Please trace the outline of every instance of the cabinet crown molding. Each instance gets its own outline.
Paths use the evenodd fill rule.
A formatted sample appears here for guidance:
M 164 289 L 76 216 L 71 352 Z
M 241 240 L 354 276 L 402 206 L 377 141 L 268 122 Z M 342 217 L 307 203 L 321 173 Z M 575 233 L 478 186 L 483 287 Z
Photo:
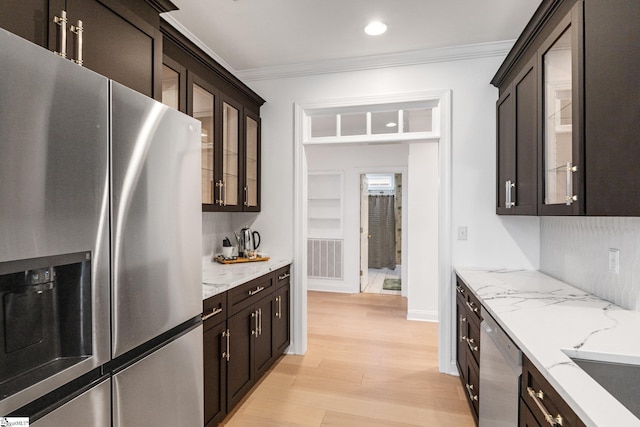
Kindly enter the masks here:
M 564 3 L 574 2 L 577 0 L 543 0 L 507 55 L 505 59 L 492 79 L 491 84 L 499 89 L 502 86 L 507 76 L 546 24 L 560 6 Z

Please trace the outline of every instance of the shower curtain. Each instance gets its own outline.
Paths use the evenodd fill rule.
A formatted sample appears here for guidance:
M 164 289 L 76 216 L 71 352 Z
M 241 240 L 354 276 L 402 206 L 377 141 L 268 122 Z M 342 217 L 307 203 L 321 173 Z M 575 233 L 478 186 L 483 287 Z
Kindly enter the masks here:
M 381 269 L 382 268 L 395 269 L 396 264 L 395 247 L 395 217 L 394 213 L 395 205 L 395 196 L 391 195 L 379 195 L 373 196 L 369 195 L 369 231 L 370 237 L 368 245 L 369 268 Z

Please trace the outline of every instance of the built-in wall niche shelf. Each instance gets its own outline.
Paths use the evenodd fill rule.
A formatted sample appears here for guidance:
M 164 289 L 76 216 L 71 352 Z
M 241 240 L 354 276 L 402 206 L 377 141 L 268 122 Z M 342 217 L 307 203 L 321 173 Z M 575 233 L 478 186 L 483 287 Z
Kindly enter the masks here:
M 311 172 L 308 176 L 308 206 L 307 210 L 308 228 L 308 238 L 342 238 L 343 220 L 343 174 L 340 172 Z

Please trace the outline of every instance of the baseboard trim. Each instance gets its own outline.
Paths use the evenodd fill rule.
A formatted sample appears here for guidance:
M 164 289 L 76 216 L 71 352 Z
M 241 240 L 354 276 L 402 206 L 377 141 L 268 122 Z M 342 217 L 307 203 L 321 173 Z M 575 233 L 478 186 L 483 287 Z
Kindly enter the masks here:
M 455 361 L 453 359 L 449 364 L 447 370 L 444 372 L 443 373 L 454 376 L 459 376 L 459 372 Z
M 353 293 L 353 290 L 346 287 L 342 284 L 312 283 L 312 279 L 309 279 L 308 283 L 307 290 L 312 291 L 328 292 L 345 293 Z
M 433 322 L 438 323 L 439 321 L 438 311 L 420 310 L 408 310 L 407 316 L 407 320 L 421 321 L 428 322 Z

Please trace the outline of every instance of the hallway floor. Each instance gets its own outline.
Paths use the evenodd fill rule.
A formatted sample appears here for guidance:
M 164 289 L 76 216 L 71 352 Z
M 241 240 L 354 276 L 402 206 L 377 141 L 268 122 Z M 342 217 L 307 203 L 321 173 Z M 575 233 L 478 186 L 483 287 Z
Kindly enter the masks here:
M 222 424 L 228 427 L 338 426 L 351 427 L 475 427 L 459 378 L 438 373 L 438 324 L 406 320 L 406 298 L 397 296 L 308 292 L 308 350 L 304 356 L 284 355 L 253 389 L 241 404 Z
M 368 269 L 368 285 L 361 291 L 364 293 L 385 294 L 392 295 L 401 295 L 401 291 L 387 290 L 382 289 L 385 278 L 396 279 L 401 279 L 401 266 L 397 265 L 395 270 L 391 270 L 386 268 L 380 269 Z

